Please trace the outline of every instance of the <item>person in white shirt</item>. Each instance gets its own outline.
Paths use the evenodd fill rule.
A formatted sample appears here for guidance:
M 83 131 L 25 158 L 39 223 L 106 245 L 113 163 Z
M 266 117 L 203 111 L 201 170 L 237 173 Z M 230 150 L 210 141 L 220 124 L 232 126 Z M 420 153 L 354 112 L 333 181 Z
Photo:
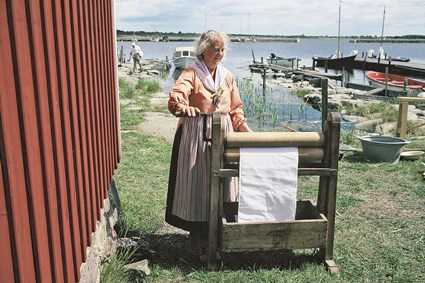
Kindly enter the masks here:
M 142 66 L 141 61 L 143 57 L 143 52 L 140 47 L 141 46 L 136 45 L 135 41 L 134 43 L 133 41 L 131 51 L 130 50 L 130 55 L 133 59 L 133 72 L 136 72 L 137 70 L 137 66 L 138 64 L 140 68 L 139 72 L 142 72 Z

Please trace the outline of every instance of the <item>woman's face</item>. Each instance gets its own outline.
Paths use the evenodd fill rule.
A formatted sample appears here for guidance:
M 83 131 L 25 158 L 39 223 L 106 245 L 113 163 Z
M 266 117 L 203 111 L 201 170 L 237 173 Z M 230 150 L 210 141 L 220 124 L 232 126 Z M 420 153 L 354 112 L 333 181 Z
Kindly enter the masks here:
M 218 39 L 214 41 L 213 41 L 209 48 L 206 49 L 203 54 L 204 56 L 204 61 L 206 65 L 210 71 L 214 70 L 223 58 L 225 49 L 225 45 L 223 41 L 219 39 Z

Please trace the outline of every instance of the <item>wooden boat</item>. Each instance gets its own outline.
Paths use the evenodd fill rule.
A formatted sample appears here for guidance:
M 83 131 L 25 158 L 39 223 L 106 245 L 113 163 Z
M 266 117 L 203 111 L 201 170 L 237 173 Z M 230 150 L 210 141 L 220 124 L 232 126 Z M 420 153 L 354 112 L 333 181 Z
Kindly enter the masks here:
M 348 56 L 343 57 L 343 56 L 338 57 L 338 56 L 323 57 L 313 56 L 313 61 L 315 62 L 315 66 L 318 67 L 323 67 L 333 69 L 341 69 L 345 68 L 347 70 L 353 70 L 354 66 L 354 62 L 357 55 L 357 51 L 353 50 L 353 52 Z
M 302 60 L 295 57 L 286 58 L 278 56 L 277 56 L 273 53 L 271 53 L 271 54 L 267 59 L 268 64 L 272 64 L 290 68 L 295 69 L 299 68 L 298 67 L 298 63 Z
M 341 11 L 341 2 L 339 8 L 338 42 L 337 49 L 335 54 L 329 57 L 323 57 L 313 56 L 313 66 L 320 67 L 335 69 L 341 69 L 345 68 L 347 70 L 353 70 L 355 57 L 356 57 L 358 52 L 357 50 L 353 50 L 349 55 L 345 57 L 341 55 L 340 48 L 340 33 Z
M 188 47 L 176 47 L 174 52 L 173 55 L 173 63 L 176 69 L 183 69 L 191 65 L 195 62 L 196 58 L 195 52 L 195 48 L 190 46 Z
M 369 85 L 376 86 L 382 88 L 386 88 L 390 90 L 401 91 L 405 90 L 407 88 L 416 92 L 420 92 L 425 91 L 425 82 L 404 77 L 398 75 L 373 71 L 367 71 L 365 75 L 369 81 Z

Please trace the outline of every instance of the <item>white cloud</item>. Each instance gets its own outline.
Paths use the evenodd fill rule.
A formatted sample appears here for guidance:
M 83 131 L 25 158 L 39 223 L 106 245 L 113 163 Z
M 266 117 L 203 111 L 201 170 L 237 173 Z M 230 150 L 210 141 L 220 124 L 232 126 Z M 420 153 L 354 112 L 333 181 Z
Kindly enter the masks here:
M 339 0 L 303 0 L 293 1 L 271 0 L 266 1 L 250 0 L 238 0 L 230 1 L 226 0 L 208 1 L 204 2 L 191 0 L 159 0 L 153 1 L 115 0 L 117 29 L 168 32 L 193 32 L 200 33 L 209 28 L 220 29 L 228 33 L 240 33 L 286 35 L 336 35 L 338 31 L 338 10 Z M 425 0 L 374 0 L 343 0 L 342 4 L 341 35 L 381 35 L 382 20 L 384 5 L 386 8 L 384 35 L 425 34 L 425 20 L 423 10 L 425 6 Z

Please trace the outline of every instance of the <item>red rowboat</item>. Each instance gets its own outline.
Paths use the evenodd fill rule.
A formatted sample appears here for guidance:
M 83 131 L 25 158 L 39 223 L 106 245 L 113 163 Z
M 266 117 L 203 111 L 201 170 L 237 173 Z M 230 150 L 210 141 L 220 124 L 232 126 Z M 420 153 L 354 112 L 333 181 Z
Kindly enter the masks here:
M 387 74 L 380 72 L 371 71 L 367 71 L 365 75 L 369 81 L 370 85 L 373 85 L 379 87 L 384 88 L 387 83 L 387 89 L 398 91 L 403 91 L 405 87 L 405 83 L 407 83 L 406 87 L 412 90 L 419 92 L 425 91 L 425 82 L 408 78 L 401 76 L 393 74 Z

